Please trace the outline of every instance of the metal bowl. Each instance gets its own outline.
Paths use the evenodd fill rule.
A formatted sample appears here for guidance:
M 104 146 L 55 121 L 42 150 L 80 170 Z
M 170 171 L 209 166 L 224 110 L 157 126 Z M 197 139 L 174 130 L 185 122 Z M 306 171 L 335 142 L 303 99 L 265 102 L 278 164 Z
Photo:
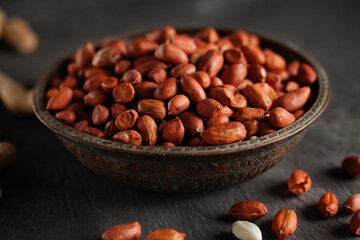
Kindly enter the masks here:
M 49 83 L 54 76 L 64 71 L 69 58 L 67 57 L 55 64 L 37 83 L 35 87 L 34 102 L 35 112 L 40 121 L 55 133 L 67 149 L 79 159 L 81 163 L 93 171 L 127 185 L 133 187 L 155 191 L 172 192 L 202 192 L 222 188 L 228 185 L 239 183 L 256 176 L 274 166 L 285 156 L 285 152 L 294 147 L 304 135 L 306 129 L 325 109 L 329 101 L 330 89 L 328 78 L 322 66 L 313 58 L 292 44 L 283 42 L 267 37 L 259 35 L 262 47 L 268 47 L 281 54 L 289 61 L 296 59 L 309 64 L 315 69 L 318 75 L 318 80 L 313 88 L 316 95 L 313 105 L 302 117 L 292 124 L 271 134 L 252 140 L 217 146 L 189 147 L 185 146 L 175 147 L 137 146 L 115 142 L 110 140 L 97 138 L 85 133 L 77 131 L 73 128 L 61 123 L 45 108 L 46 104 L 45 96 Z M 145 31 L 135 33 L 123 34 L 116 37 L 127 40 L 144 35 Z M 189 29 L 181 31 L 190 34 L 195 33 L 198 29 Z M 219 34 L 225 34 L 232 31 L 226 30 L 219 30 Z

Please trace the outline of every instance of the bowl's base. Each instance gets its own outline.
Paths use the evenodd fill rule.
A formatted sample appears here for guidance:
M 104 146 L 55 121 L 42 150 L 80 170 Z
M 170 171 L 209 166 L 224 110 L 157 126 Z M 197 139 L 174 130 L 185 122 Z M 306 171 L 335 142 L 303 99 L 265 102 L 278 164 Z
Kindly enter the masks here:
M 203 156 L 186 157 L 176 156 L 175 159 L 167 159 L 170 161 L 159 161 L 155 155 L 153 160 L 141 155 L 123 153 L 114 151 L 93 149 L 80 144 L 74 145 L 71 140 L 64 138 L 59 138 L 62 142 L 80 161 L 84 165 L 96 173 L 105 176 L 123 184 L 136 188 L 153 191 L 166 192 L 207 192 L 245 181 L 258 175 L 272 167 L 285 157 L 285 152 L 297 144 L 304 134 L 303 132 L 276 143 L 263 146 L 264 147 L 244 151 L 227 154 L 201 157 Z

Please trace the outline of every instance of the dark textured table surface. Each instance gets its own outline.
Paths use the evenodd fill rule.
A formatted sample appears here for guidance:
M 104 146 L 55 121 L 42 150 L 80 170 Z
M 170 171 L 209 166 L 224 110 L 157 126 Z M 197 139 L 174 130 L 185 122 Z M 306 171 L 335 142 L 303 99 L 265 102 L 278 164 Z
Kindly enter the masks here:
M 10 16 L 17 15 L 27 18 L 40 37 L 40 47 L 34 54 L 20 56 L 0 48 L 0 69 L 6 72 L 30 87 L 42 73 L 56 60 L 88 40 L 95 40 L 117 33 L 166 25 L 183 26 L 210 26 L 248 29 L 297 44 L 318 59 L 327 70 L 332 86 L 332 97 L 327 110 L 308 130 L 304 138 L 279 165 L 250 181 L 222 190 L 205 194 L 195 194 L 179 195 L 144 192 L 124 187 L 101 176 L 97 176 L 84 167 L 63 147 L 55 136 L 34 117 L 15 116 L 8 113 L 0 106 L 0 126 L 8 140 L 13 141 L 19 149 L 18 161 L 14 166 L 0 172 L 0 183 L 3 193 L 0 203 L 0 239 L 100 239 L 103 231 L 114 225 L 131 221 L 139 221 L 143 229 L 142 239 L 151 231 L 171 227 L 187 234 L 186 239 L 235 239 L 231 233 L 231 224 L 234 220 L 228 214 L 229 207 L 237 201 L 258 200 L 268 205 L 269 213 L 255 223 L 260 226 L 264 239 L 276 239 L 271 231 L 271 220 L 279 209 L 294 209 L 298 217 L 298 227 L 291 239 L 358 239 L 348 229 L 351 216 L 341 208 L 336 216 L 330 219 L 321 219 L 316 212 L 316 203 L 324 192 L 335 192 L 341 204 L 349 195 L 360 192 L 360 181 L 348 178 L 340 169 L 341 161 L 345 156 L 360 154 L 360 59 L 360 1 L 269 1 L 265 0 L 223 1 L 206 0 L 198 1 L 89 1 L 1 0 L 0 4 Z M 313 181 L 313 185 L 309 192 L 299 197 L 291 195 L 287 189 L 287 179 L 291 172 L 299 167 L 309 173 Z

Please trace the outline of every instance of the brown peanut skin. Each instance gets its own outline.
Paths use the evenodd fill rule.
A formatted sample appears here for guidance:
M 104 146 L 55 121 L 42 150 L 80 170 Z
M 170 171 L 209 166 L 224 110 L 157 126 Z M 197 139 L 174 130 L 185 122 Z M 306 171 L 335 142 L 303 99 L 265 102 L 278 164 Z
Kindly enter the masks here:
M 164 119 L 166 115 L 166 110 L 164 102 L 154 99 L 145 99 L 138 102 L 138 106 L 137 107 L 140 114 L 150 115 L 154 120 L 158 121 Z
M 134 88 L 136 93 L 135 94 L 137 99 L 148 99 L 153 97 L 153 94 L 155 90 L 158 86 L 159 85 L 153 82 L 148 81 L 144 81 L 135 86 L 135 88 Z
M 275 89 L 279 90 L 283 88 L 282 79 L 280 75 L 276 73 L 270 72 L 268 72 L 266 78 L 266 82 L 270 85 Z
M 132 64 L 134 68 L 135 68 L 147 62 L 156 61 L 161 62 L 159 61 L 154 57 L 156 56 L 150 55 L 143 55 L 145 56 L 140 56 L 135 59 Z
M 225 51 L 229 50 L 234 49 L 234 45 L 232 43 L 229 39 L 228 37 L 222 37 L 224 38 L 220 38 L 217 42 L 216 45 L 217 45 L 220 51 L 220 52 L 224 54 Z M 245 64 L 246 60 L 242 55 L 241 57 L 241 62 L 245 61 L 244 62 Z M 225 59 L 225 54 L 224 57 Z M 237 61 L 236 63 L 238 63 Z
M 271 110 L 269 116 L 269 122 L 272 127 L 277 128 L 282 128 L 287 126 L 294 122 L 296 119 L 294 115 L 289 112 L 285 109 L 280 107 L 276 107 Z
M 137 240 L 140 238 L 141 232 L 141 227 L 139 223 L 137 222 L 129 222 L 131 223 L 127 223 L 114 226 L 105 231 L 102 235 L 102 240 Z
M 134 69 L 132 69 L 125 72 L 120 80 L 120 82 L 125 82 L 129 83 L 133 85 L 139 84 L 142 80 L 142 76 L 140 72 Z
M 48 103 L 47 101 L 46 109 L 52 111 L 56 111 L 64 109 L 71 101 L 73 97 L 73 92 L 71 88 L 65 87 L 64 87 L 55 95 L 49 99 Z
M 245 89 L 242 92 L 243 94 L 247 99 L 250 104 L 255 107 L 258 108 L 264 109 L 266 112 L 272 106 L 272 102 L 271 98 L 267 95 L 265 91 L 262 90 L 262 88 L 256 85 L 247 85 Z
M 88 120 L 83 120 L 79 122 L 75 125 L 75 129 L 82 132 L 88 127 L 90 126 L 90 124 Z
M 116 126 L 115 121 L 116 120 L 111 120 L 107 122 L 104 127 L 104 133 L 106 137 L 108 137 L 112 136 L 119 131 Z
M 245 64 L 247 63 L 246 59 L 245 59 L 243 54 L 240 50 L 236 49 L 229 49 L 223 52 L 223 53 L 225 61 L 226 62 L 230 64 L 244 63 Z
M 209 76 L 206 72 L 202 71 L 197 71 L 190 74 L 188 74 L 188 76 L 196 80 L 204 90 L 205 89 L 209 88 L 211 81 Z
M 153 68 L 148 74 L 148 79 L 158 84 L 160 84 L 164 82 L 167 78 L 167 73 L 164 69 L 158 68 Z
M 284 89 L 286 92 L 290 92 L 298 90 L 300 87 L 300 86 L 297 82 L 293 81 L 290 81 L 286 83 Z
M 350 156 L 346 158 L 345 158 L 342 163 L 342 169 L 350 176 L 354 178 L 360 178 L 360 156 Z
M 185 133 L 185 129 L 183 124 L 179 118 L 177 117 L 173 119 L 172 119 L 167 122 L 166 123 L 162 129 L 161 138 L 164 142 L 170 142 L 176 145 L 180 145 L 182 142 L 184 138 Z
M 309 176 L 305 171 L 301 170 L 295 170 L 290 176 L 288 182 L 288 186 L 290 191 L 295 194 L 298 195 L 299 195 L 303 194 L 309 190 L 312 184 L 311 178 Z
M 223 82 L 220 78 L 216 77 L 214 77 L 210 79 L 210 82 L 209 89 L 211 89 L 215 87 L 218 87 L 223 86 L 224 83 Z
M 142 75 L 146 74 L 152 70 L 152 69 L 157 68 L 163 69 L 166 70 L 168 66 L 163 62 L 156 60 L 150 60 L 142 63 L 137 66 L 135 66 L 135 62 L 133 63 L 135 67 L 135 70 L 139 71 Z
M 247 74 L 247 69 L 245 64 L 241 63 L 237 64 L 234 64 L 230 66 L 225 69 L 224 70 L 221 75 L 221 78 L 225 84 L 228 84 L 237 85 L 243 80 L 244 80 Z
M 141 145 L 142 139 L 141 134 L 134 130 L 124 130 L 126 131 L 121 131 L 117 133 L 113 136 L 113 140 L 123 143 L 125 143 L 135 145 Z
M 267 72 L 265 68 L 261 65 L 257 64 L 252 64 L 247 68 L 248 78 L 249 78 L 254 82 L 265 82 L 267 77 Z
M 168 115 L 171 116 L 175 116 L 179 115 L 184 112 L 188 109 L 190 105 L 190 101 L 188 97 L 182 94 L 177 94 L 179 95 L 176 95 L 168 101 Z
M 169 38 L 176 36 L 176 29 L 170 26 L 166 26 L 166 27 L 156 29 L 151 32 L 147 34 L 146 33 L 146 38 L 150 41 L 154 41 L 158 43 L 162 43 L 166 41 Z
M 83 91 L 79 89 L 73 89 L 73 101 L 76 102 L 76 101 L 78 102 L 82 102 L 84 101 L 84 97 L 85 95 L 84 91 Z
M 205 146 L 205 144 L 200 137 L 192 137 L 188 139 L 186 143 L 187 146 Z
M 84 132 L 96 137 L 101 138 L 103 138 L 105 135 L 103 131 L 99 129 L 92 127 L 89 127 L 85 128 Z
M 255 45 L 250 45 L 243 47 L 242 50 L 246 58 L 249 63 L 253 63 L 262 65 L 265 64 L 266 60 L 265 55 L 259 46 Z
M 299 68 L 297 77 L 298 77 L 300 84 L 305 85 L 311 85 L 315 83 L 317 79 L 317 74 L 315 70 L 309 65 L 305 63 L 302 63 Z
M 229 118 L 225 113 L 219 112 L 217 113 L 205 122 L 206 127 L 208 128 L 214 126 L 216 126 L 220 124 L 229 122 Z
M 164 230 L 158 230 L 150 233 L 146 236 L 145 240 L 184 240 L 186 235 L 175 230 L 171 229 L 166 229 Z
M 192 112 L 185 112 L 179 116 L 186 130 L 186 133 L 192 136 L 194 136 L 198 135 L 204 130 L 204 126 L 203 121 L 199 116 Z
M 360 235 L 360 211 L 358 211 L 358 212 L 354 214 L 355 215 L 351 218 L 350 225 L 350 231 L 357 235 Z
M 214 43 L 218 41 L 219 40 L 219 36 L 217 32 L 213 27 L 209 27 L 199 32 L 197 35 L 199 37 L 203 40 L 209 43 Z
M 78 82 L 77 78 L 76 78 L 72 76 L 67 76 L 63 82 L 61 83 L 59 87 L 60 89 L 64 87 L 68 87 L 73 89 L 77 87 L 78 86 Z
M 241 31 L 236 31 L 236 32 L 231 34 L 229 37 L 230 37 L 230 41 L 237 47 L 241 47 L 249 45 L 250 41 L 250 38 L 248 34 L 244 31 L 240 30 Z
M 227 106 L 223 106 L 223 107 L 220 112 L 221 112 L 228 116 L 229 118 L 233 116 L 234 112 L 232 109 Z
M 225 88 L 221 87 L 215 87 L 210 90 L 209 95 L 210 98 L 214 99 L 223 105 L 231 105 L 234 99 L 234 95 L 232 92 Z
M 99 75 L 104 75 L 108 76 L 109 74 L 109 72 L 103 69 L 96 68 L 90 67 L 92 68 L 88 68 L 84 69 L 84 71 L 83 75 L 85 79 L 86 79 Z
M 259 121 L 257 120 L 247 120 L 249 121 L 245 121 L 243 124 L 247 132 L 247 134 L 246 138 L 248 139 L 252 136 L 256 135 L 258 131 L 259 127 Z
M 297 60 L 296 60 L 292 61 L 292 62 L 288 64 L 287 69 L 288 73 L 289 71 L 290 76 L 297 76 L 298 74 L 298 73 L 300 66 L 300 62 Z
M 153 94 L 154 99 L 155 98 L 163 101 L 168 100 L 177 94 L 178 91 L 177 86 L 177 82 L 176 78 L 168 78 L 160 85 L 156 88 Z
M 181 49 L 188 55 L 195 53 L 197 49 L 197 47 L 193 39 L 186 35 L 176 35 L 171 37 L 166 41 L 166 42 L 171 44 Z
M 69 63 L 67 67 L 67 71 L 70 76 L 74 76 L 75 77 L 81 75 L 80 72 L 81 74 L 81 67 L 77 65 L 75 64 L 77 63 L 71 62 L 73 63 Z
M 112 118 L 115 119 L 116 119 L 118 115 L 122 112 L 126 111 L 127 109 L 128 108 L 124 105 L 117 103 L 116 103 L 112 105 L 110 109 Z
M 268 209 L 267 208 L 263 203 L 256 201 L 244 201 L 242 202 L 238 202 L 233 205 L 230 209 L 230 214 L 233 218 L 244 221 L 254 221 L 259 219 L 264 216 L 268 213 Z
M 103 90 L 101 89 L 96 89 L 89 92 L 89 93 L 84 96 L 84 101 L 85 105 L 86 105 L 90 106 L 95 107 L 96 105 L 103 104 L 106 102 L 107 98 Z
M 118 75 L 122 75 L 131 68 L 131 62 L 128 60 L 122 60 L 120 61 L 116 64 L 114 68 L 114 72 Z
M 48 100 L 54 96 L 59 92 L 59 89 L 55 88 L 52 88 L 48 90 L 46 94 L 46 99 Z
M 280 210 L 275 216 L 272 221 L 272 230 L 275 234 L 278 239 L 283 239 L 287 238 L 292 235 L 295 231 L 297 226 L 297 218 L 296 213 L 292 210 Z
M 92 113 L 92 122 L 95 126 L 99 126 L 105 124 L 109 118 L 110 112 L 108 108 L 102 105 L 96 105 Z
M 244 107 L 245 108 L 241 108 L 231 117 L 235 119 L 235 120 L 242 121 L 257 120 L 261 120 L 264 116 L 265 115 L 265 111 L 264 110 L 260 108 L 256 108 Z
M 293 112 L 303 107 L 310 96 L 310 91 L 311 93 L 310 87 L 306 86 L 295 91 L 287 93 L 281 96 L 274 101 L 273 105 L 274 109 L 276 107 L 281 107 L 285 108 L 288 112 Z
M 127 130 L 132 128 L 136 123 L 139 117 L 138 113 L 134 110 L 133 109 L 129 109 L 119 114 L 115 122 L 116 127 L 120 130 Z
M 305 113 L 306 112 L 302 109 L 298 109 L 300 110 L 296 110 L 296 111 L 292 113 L 295 117 L 296 119 L 297 120 L 302 117 Z
M 236 87 L 238 91 L 241 91 L 245 89 L 247 85 L 251 85 L 254 83 L 249 79 L 245 79 L 241 81 Z
M 225 88 L 234 94 L 239 93 L 237 89 L 234 85 L 230 84 L 225 84 L 221 87 Z
M 101 89 L 102 87 L 102 82 L 108 78 L 108 76 L 104 74 L 99 74 L 88 78 L 84 83 L 83 85 L 83 89 L 85 92 L 89 92 L 96 89 Z
M 224 62 L 224 58 L 222 54 L 217 50 L 212 49 L 212 50 L 207 51 L 203 57 L 201 57 L 198 63 L 198 70 L 203 71 L 204 71 L 209 74 L 210 78 L 215 77 L 220 71 L 223 66 Z
M 94 54 L 92 61 L 92 66 L 97 68 L 108 67 L 114 67 L 117 62 L 117 61 L 121 59 L 121 53 L 119 49 L 111 47 L 108 47 L 101 49 Z
M 131 84 L 127 82 L 122 82 L 114 88 L 112 94 L 115 101 L 119 103 L 128 103 L 132 101 L 134 99 L 135 95 L 135 90 L 132 84 Z
M 140 39 L 136 39 L 127 44 L 128 54 L 133 57 L 137 57 L 142 55 L 146 55 L 153 52 L 157 49 L 158 45 L 156 42 L 147 40 L 148 39 L 144 39 L 138 38 Z
M 213 99 L 209 98 L 207 98 L 198 103 L 196 107 L 196 110 L 199 115 L 206 118 L 210 118 L 220 111 L 221 110 L 223 106 L 217 101 Z
M 360 193 L 350 196 L 343 204 L 343 207 L 350 213 L 357 213 L 355 212 L 360 211 Z
M 238 94 L 233 94 L 233 96 L 234 96 L 232 101 L 230 105 L 231 108 L 237 110 L 248 106 L 247 101 L 245 97 L 241 94 L 236 93 Z
M 175 147 L 176 145 L 170 142 L 166 142 L 162 143 L 156 146 L 172 147 Z
M 161 45 L 160 45 L 155 52 L 154 55 L 157 59 L 173 64 L 177 65 L 178 64 L 188 63 L 190 61 L 189 60 L 185 52 L 181 49 L 173 45 L 166 43 Z
M 206 99 L 206 94 L 204 90 L 198 82 L 193 78 L 185 75 L 180 79 L 180 83 L 183 91 L 190 99 L 190 100 L 196 104 L 205 99 Z
M 158 139 L 158 128 L 156 123 L 153 118 L 152 118 L 148 115 L 144 115 L 140 117 L 137 122 L 137 129 L 142 137 L 143 143 L 151 146 L 155 146 Z
M 262 83 L 256 83 L 253 85 L 259 86 L 269 97 L 272 101 L 276 100 L 278 97 L 278 95 L 276 91 L 272 86 L 265 82 L 260 82 Z
M 192 64 L 188 63 L 186 63 L 177 65 L 175 67 L 174 66 L 170 72 L 170 76 L 177 78 L 181 78 L 183 75 L 187 75 L 195 72 L 196 70 L 196 66 Z
M 114 77 L 109 77 L 102 81 L 101 86 L 104 91 L 105 92 L 111 94 L 112 94 L 113 90 L 118 84 L 118 79 Z
M 259 125 L 259 129 L 257 134 L 259 137 L 263 136 L 276 132 L 276 130 L 272 128 L 271 128 L 270 124 L 260 121 Z
M 331 217 L 335 215 L 338 211 L 338 202 L 337 198 L 334 193 L 327 192 L 320 198 L 318 203 L 317 205 L 318 213 L 323 217 Z
M 83 103 L 79 102 L 75 102 L 73 103 L 72 103 L 65 108 L 65 110 L 68 110 L 74 112 L 76 116 L 76 120 L 78 121 L 87 120 L 91 120 L 91 115 L 87 113 L 85 109 L 85 105 Z
M 286 69 L 286 62 L 284 58 L 278 54 L 277 54 L 273 52 L 272 53 L 266 54 L 266 61 L 265 66 L 268 70 L 276 73 L 281 71 L 285 69 Z
M 244 126 L 239 122 L 229 122 L 227 123 L 219 124 L 219 125 L 211 127 L 203 131 L 201 134 L 202 137 L 204 142 L 210 145 L 218 145 L 232 143 L 234 142 L 243 140 L 246 136 L 246 130 Z
M 87 42 L 75 52 L 74 58 L 75 64 L 83 68 L 89 65 L 90 64 L 95 53 L 95 48 L 92 42 Z
M 76 117 L 74 112 L 68 110 L 64 110 L 64 111 L 57 112 L 54 117 L 63 123 L 68 125 L 72 125 L 75 121 Z

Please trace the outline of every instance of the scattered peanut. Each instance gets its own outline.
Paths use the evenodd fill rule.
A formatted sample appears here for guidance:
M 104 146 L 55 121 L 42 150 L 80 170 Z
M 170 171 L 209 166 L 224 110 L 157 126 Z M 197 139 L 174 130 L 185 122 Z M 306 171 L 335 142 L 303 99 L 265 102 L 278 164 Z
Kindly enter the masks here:
M 311 179 L 307 173 L 305 171 L 301 170 L 295 170 L 290 176 L 288 182 L 288 186 L 290 191 L 295 194 L 298 195 L 300 195 L 306 192 L 310 189 L 312 183 Z
M 141 232 L 141 227 L 139 223 L 137 222 L 129 222 L 131 223 L 127 223 L 114 226 L 110 228 L 102 234 L 102 240 L 137 240 L 140 238 Z
M 246 221 L 237 221 L 233 223 L 232 228 L 232 232 L 235 237 L 241 240 L 260 240 L 262 239 L 262 235 L 261 231 L 258 226 L 253 223 Z
M 275 216 L 273 219 L 272 224 L 272 230 L 275 234 L 278 239 L 283 239 L 287 238 L 292 235 L 295 231 L 297 227 L 297 218 L 296 213 L 292 210 L 280 210 Z

